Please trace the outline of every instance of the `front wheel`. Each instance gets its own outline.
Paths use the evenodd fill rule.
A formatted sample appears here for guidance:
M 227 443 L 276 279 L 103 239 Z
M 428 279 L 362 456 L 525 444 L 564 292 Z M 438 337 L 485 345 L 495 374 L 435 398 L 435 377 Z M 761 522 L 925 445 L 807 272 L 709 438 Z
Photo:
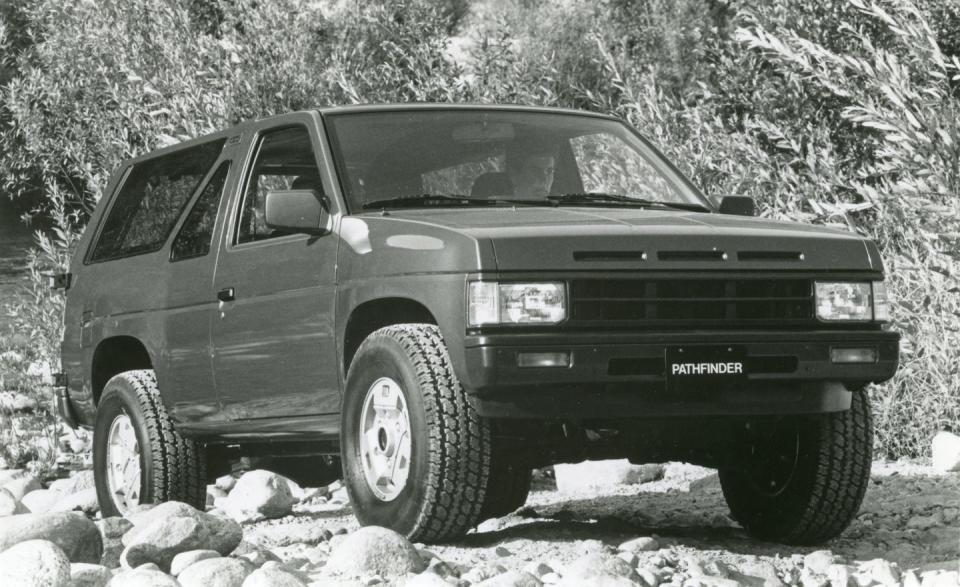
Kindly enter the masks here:
M 104 517 L 126 515 L 138 504 L 180 500 L 202 510 L 206 500 L 206 472 L 205 449 L 201 444 L 178 434 L 161 401 L 154 372 L 150 370 L 134 370 L 118 374 L 107 382 L 98 406 L 94 430 L 93 454 L 95 482 L 99 504 Z
M 751 454 L 738 468 L 720 468 L 719 475 L 722 490 L 733 517 L 752 535 L 761 539 L 796 545 L 813 545 L 832 539 L 845 530 L 858 511 L 870 479 L 873 433 L 869 400 L 865 392 L 856 392 L 852 394 L 851 408 L 844 412 L 788 419 L 753 434 L 749 449 Z
M 473 410 L 452 369 L 447 350 L 436 326 L 427 324 L 399 324 L 376 330 L 360 346 L 348 372 L 341 426 L 341 454 L 345 482 L 356 515 L 361 524 L 389 527 L 415 541 L 428 542 L 457 538 L 479 522 L 487 485 L 491 456 L 490 424 Z

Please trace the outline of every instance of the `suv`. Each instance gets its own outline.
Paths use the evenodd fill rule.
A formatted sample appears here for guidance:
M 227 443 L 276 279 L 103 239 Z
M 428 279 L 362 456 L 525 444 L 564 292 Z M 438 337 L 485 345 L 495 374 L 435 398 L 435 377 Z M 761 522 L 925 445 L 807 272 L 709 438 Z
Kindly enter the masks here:
M 898 363 L 898 334 L 885 329 L 888 311 L 881 258 L 873 242 L 846 231 L 753 218 L 753 200 L 731 195 L 715 206 L 644 138 L 619 119 L 585 112 L 540 108 L 424 104 L 345 107 L 293 113 L 251 122 L 130 160 L 112 178 L 61 284 L 68 287 L 58 406 L 68 423 L 93 428 L 96 486 L 104 515 L 124 514 L 137 504 L 177 499 L 203 507 L 206 483 L 239 456 L 273 457 L 276 468 L 298 480 L 322 482 L 343 476 L 358 521 L 392 528 L 418 542 L 450 540 L 525 503 L 533 468 L 585 459 L 628 458 L 635 463 L 681 460 L 716 468 L 732 514 L 754 537 L 788 543 L 817 543 L 838 535 L 856 514 L 869 480 L 872 434 L 867 384 L 890 379 Z

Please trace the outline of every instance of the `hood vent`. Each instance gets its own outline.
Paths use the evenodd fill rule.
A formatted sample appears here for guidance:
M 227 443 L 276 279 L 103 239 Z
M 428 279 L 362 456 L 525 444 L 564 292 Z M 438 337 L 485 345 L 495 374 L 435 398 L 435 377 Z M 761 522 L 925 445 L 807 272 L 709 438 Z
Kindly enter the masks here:
M 738 260 L 743 261 L 802 261 L 804 257 L 803 253 L 786 251 L 742 251 L 738 253 Z
M 646 260 L 647 256 L 645 252 L 641 251 L 573 251 L 573 257 L 575 261 L 605 261 L 609 262 L 626 261 L 641 261 Z
M 684 251 L 660 251 L 657 258 L 662 261 L 719 261 L 727 259 L 727 255 L 723 251 L 715 250 L 703 251 L 688 250 Z

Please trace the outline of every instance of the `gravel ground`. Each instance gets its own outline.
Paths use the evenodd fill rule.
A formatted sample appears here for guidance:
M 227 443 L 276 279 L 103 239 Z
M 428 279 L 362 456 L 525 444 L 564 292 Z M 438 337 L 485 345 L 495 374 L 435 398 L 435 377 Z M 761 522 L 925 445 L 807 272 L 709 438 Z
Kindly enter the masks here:
M 715 474 L 711 470 L 677 463 L 667 465 L 664 479 L 643 484 L 573 492 L 558 492 L 548 479 L 538 481 L 525 506 L 510 516 L 488 521 L 456 543 L 425 546 L 435 556 L 462 572 L 491 562 L 517 571 L 541 562 L 558 569 L 589 553 L 616 552 L 616 546 L 639 536 L 654 536 L 660 549 L 638 553 L 640 566 L 687 568 L 691 560 L 715 569 L 717 562 L 737 568 L 769 561 L 790 584 L 802 583 L 797 567 L 805 555 L 819 549 L 830 549 L 838 562 L 851 565 L 879 558 L 897 564 L 900 570 L 940 568 L 954 571 L 960 564 L 960 473 L 937 474 L 928 466 L 908 462 L 875 463 L 873 467 L 872 481 L 858 518 L 840 538 L 817 548 L 790 547 L 753 540 L 729 517 Z M 245 540 L 273 550 L 283 558 L 301 556 L 315 544 L 325 551 L 358 527 L 348 505 L 333 503 L 299 505 L 292 516 L 245 526 Z

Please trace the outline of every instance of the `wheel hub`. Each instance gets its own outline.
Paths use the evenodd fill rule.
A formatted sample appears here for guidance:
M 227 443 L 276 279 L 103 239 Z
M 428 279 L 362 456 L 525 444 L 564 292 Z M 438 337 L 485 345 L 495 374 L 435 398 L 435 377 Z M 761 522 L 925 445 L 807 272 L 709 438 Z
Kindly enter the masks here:
M 359 430 L 359 442 L 361 461 L 366 481 L 372 493 L 381 501 L 391 501 L 397 497 L 406 485 L 410 467 L 411 440 L 409 415 L 405 398 L 399 384 L 392 379 L 384 377 L 377 380 L 371 385 L 364 399 Z
M 140 448 L 138 444 L 134 427 L 128 415 L 120 413 L 112 422 L 108 431 L 106 458 L 107 480 L 110 496 L 116 508 L 122 516 L 130 512 L 132 508 L 140 503 L 142 482 L 142 474 L 140 458 Z

